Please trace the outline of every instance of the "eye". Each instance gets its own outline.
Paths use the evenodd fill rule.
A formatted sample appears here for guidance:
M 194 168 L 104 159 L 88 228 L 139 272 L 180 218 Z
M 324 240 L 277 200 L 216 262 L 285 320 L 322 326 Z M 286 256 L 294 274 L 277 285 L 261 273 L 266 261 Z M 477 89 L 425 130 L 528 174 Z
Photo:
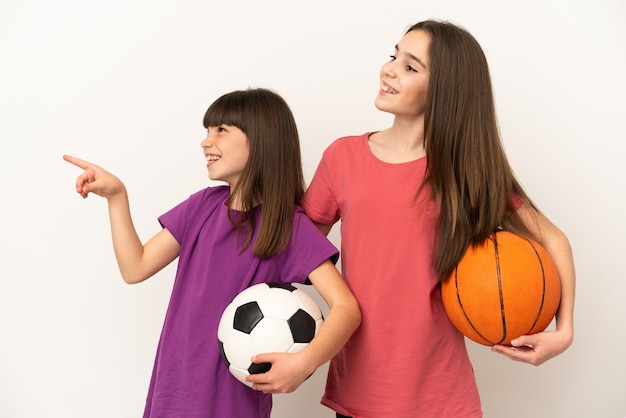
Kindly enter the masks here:
M 225 132 L 227 131 L 225 127 L 223 126 L 218 126 L 217 129 L 218 132 Z
M 415 68 L 410 65 L 406 65 L 406 70 L 410 72 L 418 72 L 416 68 Z
M 390 55 L 390 61 L 395 61 L 397 57 L 394 55 Z

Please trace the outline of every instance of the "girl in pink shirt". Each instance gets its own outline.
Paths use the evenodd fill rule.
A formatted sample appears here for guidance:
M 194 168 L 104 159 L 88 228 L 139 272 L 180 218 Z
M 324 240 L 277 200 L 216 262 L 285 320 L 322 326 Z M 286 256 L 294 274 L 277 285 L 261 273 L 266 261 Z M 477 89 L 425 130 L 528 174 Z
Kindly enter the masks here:
M 563 284 L 555 331 L 517 337 L 510 347 L 494 346 L 492 350 L 518 361 L 539 365 L 567 349 L 572 342 L 575 275 L 570 244 L 566 236 L 539 211 L 516 180 L 504 152 L 499 134 L 487 61 L 479 44 L 466 30 L 446 22 L 426 21 L 412 25 L 398 43 L 390 60 L 380 70 L 380 88 L 374 104 L 380 110 L 395 115 L 391 128 L 338 139 L 327 148 L 302 202 L 306 212 L 326 234 L 336 222 L 341 221 L 342 273 L 359 302 L 363 323 L 331 363 L 323 403 L 337 412 L 337 417 L 372 418 L 388 417 L 473 418 L 482 416 L 478 391 L 463 336 L 452 326 L 443 309 L 439 286 L 450 274 L 469 245 L 482 242 L 499 227 L 530 237 L 545 246 L 556 264 Z

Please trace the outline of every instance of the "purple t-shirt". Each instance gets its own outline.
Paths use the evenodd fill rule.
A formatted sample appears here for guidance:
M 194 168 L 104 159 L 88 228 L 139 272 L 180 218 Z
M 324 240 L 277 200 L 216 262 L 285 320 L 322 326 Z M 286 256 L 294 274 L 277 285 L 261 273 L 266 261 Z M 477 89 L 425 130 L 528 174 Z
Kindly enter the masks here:
M 144 418 L 182 417 L 195 418 L 270 417 L 272 402 L 271 396 L 252 389 L 232 377 L 221 357 L 217 337 L 218 324 L 224 309 L 237 294 L 252 285 L 263 282 L 304 283 L 310 272 L 327 259 L 337 260 L 338 251 L 297 206 L 293 230 L 287 249 L 270 258 L 262 260 L 252 255 L 252 244 L 241 254 L 241 245 L 245 239 L 245 234 L 239 235 L 229 220 L 226 203 L 231 189 L 226 185 L 201 190 L 160 217 L 158 222 L 171 233 L 181 246 L 177 272 L 158 347 L 144 414 Z M 255 210 L 256 232 L 261 211 L 258 206 Z

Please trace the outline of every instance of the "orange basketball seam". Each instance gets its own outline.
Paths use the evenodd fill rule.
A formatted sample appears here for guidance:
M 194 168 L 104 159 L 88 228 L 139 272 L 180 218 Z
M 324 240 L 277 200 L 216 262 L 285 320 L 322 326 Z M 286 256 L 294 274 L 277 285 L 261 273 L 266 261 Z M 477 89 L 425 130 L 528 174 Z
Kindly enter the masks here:
M 545 300 L 546 286 L 546 279 L 544 267 L 543 263 L 539 254 L 536 248 L 532 242 L 525 237 L 523 237 L 529 244 L 537 257 L 538 262 L 541 270 L 542 276 L 542 283 L 543 287 L 542 289 L 540 306 L 534 321 L 532 325 L 527 333 L 531 333 L 534 328 L 539 320 L 542 312 Z
M 491 341 L 481 334 L 470 319 L 461 300 L 460 292 L 458 286 L 458 266 L 455 269 L 455 285 L 457 300 L 460 308 L 467 322 L 474 332 L 481 338 L 488 343 L 491 343 Z
M 504 305 L 504 297 L 502 287 L 502 281 L 500 264 L 499 251 L 499 247 L 497 237 L 497 233 L 494 233 L 493 235 L 495 263 L 496 263 L 496 274 L 498 285 L 498 289 L 500 304 L 501 313 L 502 329 L 503 334 L 501 339 L 496 343 L 498 344 L 506 340 L 507 334 L 506 315 Z

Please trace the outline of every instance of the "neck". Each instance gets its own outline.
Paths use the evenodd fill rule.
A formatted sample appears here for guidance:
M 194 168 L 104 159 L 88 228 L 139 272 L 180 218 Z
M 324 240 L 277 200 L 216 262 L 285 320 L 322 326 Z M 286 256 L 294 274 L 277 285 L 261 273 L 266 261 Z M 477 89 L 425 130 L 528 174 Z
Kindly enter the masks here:
M 402 163 L 417 160 L 425 155 L 423 131 L 420 125 L 419 130 L 414 124 L 408 127 L 404 127 L 396 123 L 392 127 L 374 134 L 370 136 L 369 142 L 370 148 L 376 157 L 386 162 L 393 163 Z

